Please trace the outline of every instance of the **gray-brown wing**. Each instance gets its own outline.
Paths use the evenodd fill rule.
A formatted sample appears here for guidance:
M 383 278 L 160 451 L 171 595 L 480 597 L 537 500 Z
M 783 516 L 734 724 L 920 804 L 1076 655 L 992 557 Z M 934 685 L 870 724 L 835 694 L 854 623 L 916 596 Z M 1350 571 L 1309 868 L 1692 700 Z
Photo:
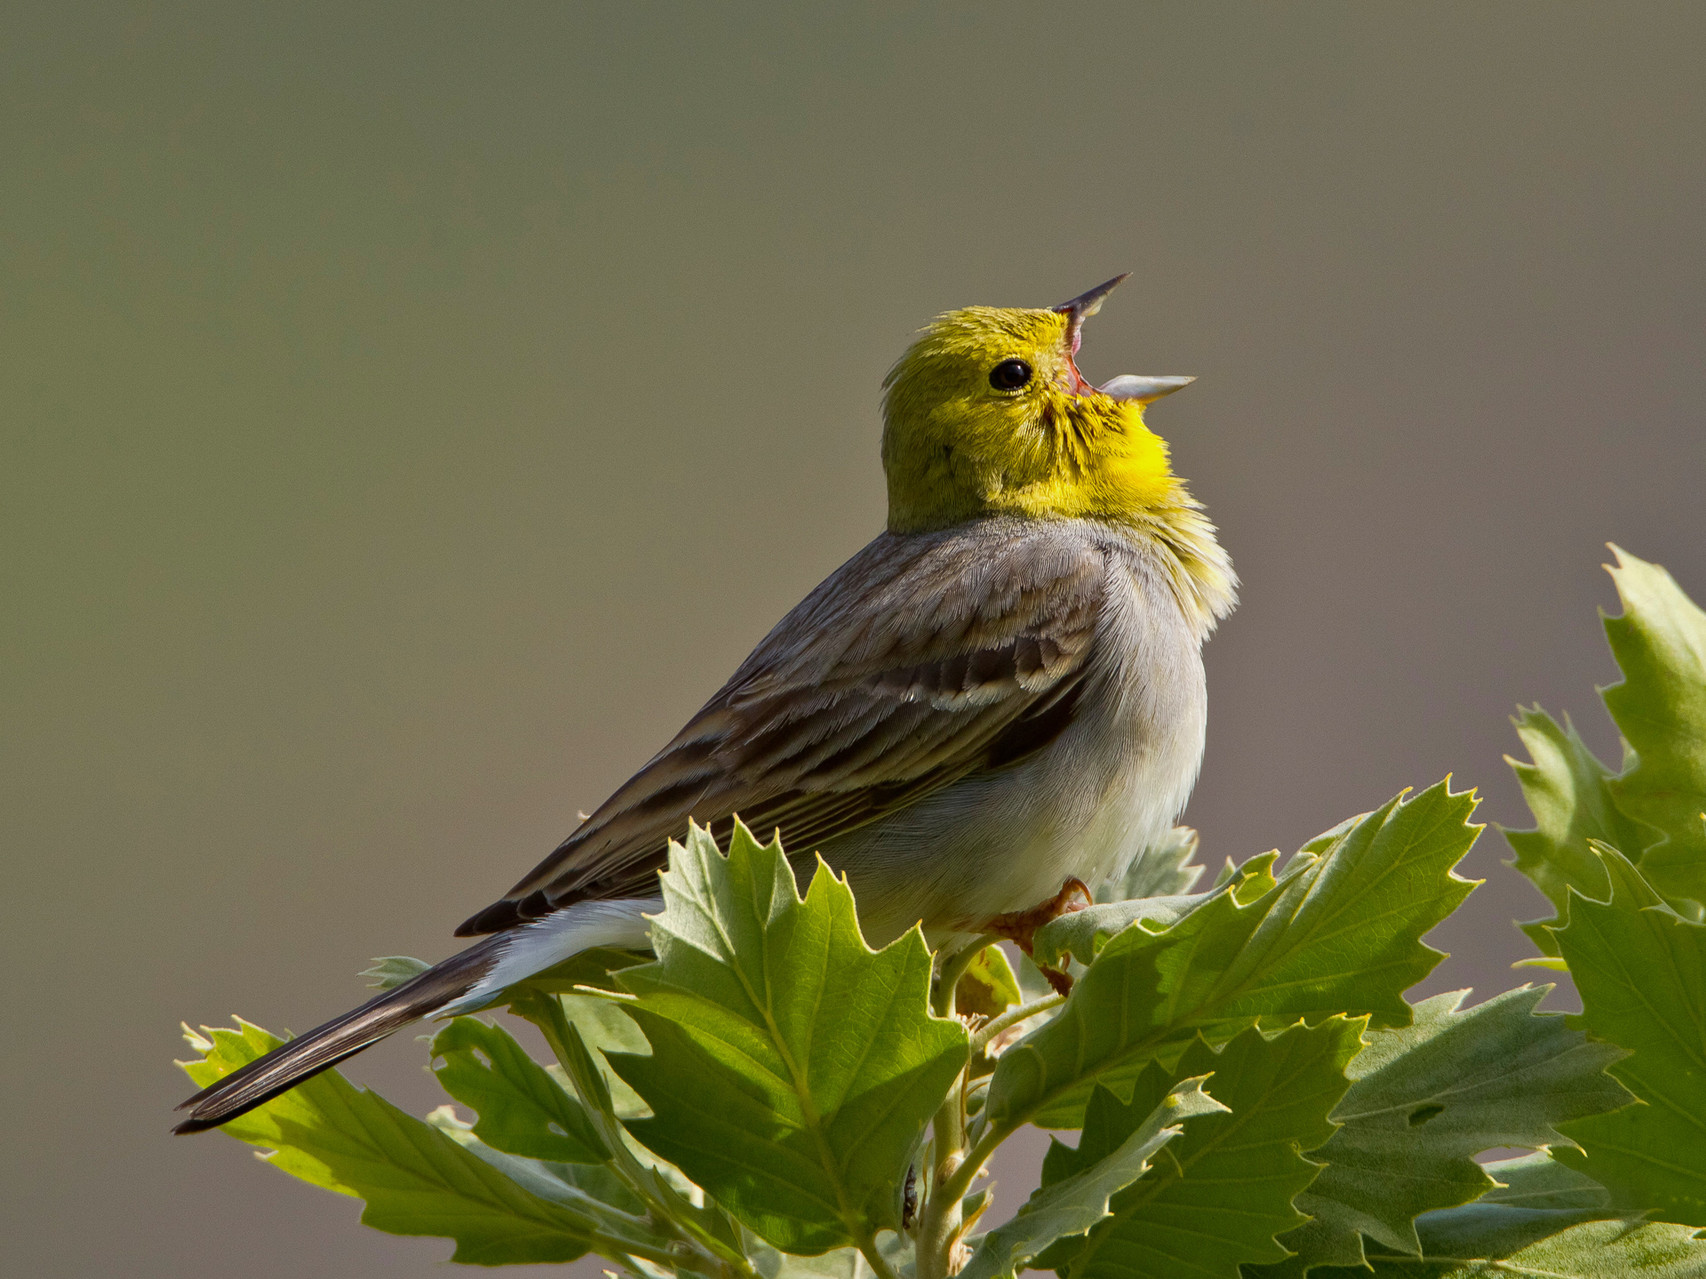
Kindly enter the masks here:
M 1048 743 L 1071 721 L 1090 662 L 1107 569 L 1103 553 L 1092 541 L 1060 529 L 1004 525 L 928 535 L 880 536 L 823 583 L 782 621 L 676 738 L 593 813 L 575 833 L 499 901 L 461 925 L 459 936 L 498 931 L 580 900 L 653 895 L 670 839 L 684 836 L 690 819 L 709 826 L 724 845 L 736 814 L 762 838 L 779 829 L 785 848 L 802 853 L 907 805 L 970 773 L 1011 765 Z

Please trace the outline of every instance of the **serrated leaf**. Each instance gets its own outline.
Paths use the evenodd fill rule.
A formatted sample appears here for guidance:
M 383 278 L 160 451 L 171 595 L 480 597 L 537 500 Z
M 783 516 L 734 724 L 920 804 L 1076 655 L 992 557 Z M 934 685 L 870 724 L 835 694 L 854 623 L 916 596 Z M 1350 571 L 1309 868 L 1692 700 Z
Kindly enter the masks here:
M 1110 902 L 1183 895 L 1189 892 L 1205 871 L 1206 867 L 1191 864 L 1198 851 L 1199 833 L 1191 827 L 1175 826 L 1152 844 L 1142 847 L 1123 870 L 1113 875 L 1095 890 L 1096 902 Z
M 1516 1208 L 1559 1211 L 1590 1211 L 1610 1216 L 1611 1197 L 1604 1187 L 1585 1174 L 1558 1162 L 1547 1151 L 1536 1151 L 1527 1155 L 1483 1164 L 1482 1169 L 1497 1183 L 1476 1203 L 1481 1204 L 1501 1204 Z
M 1142 924 L 1153 932 L 1162 932 L 1170 928 L 1191 911 L 1225 890 L 1225 886 L 1210 892 L 1095 904 L 1052 920 L 1034 933 L 1034 961 L 1057 970 L 1063 969 L 1069 957 L 1087 965 L 1108 941 L 1134 924 Z
M 1542 1151 L 1522 1157 L 1489 1163 L 1484 1167 L 1500 1184 L 1474 1203 L 1424 1214 L 1415 1223 L 1424 1254 L 1414 1257 L 1371 1244 L 1369 1264 L 1314 1269 L 1314 1279 L 1342 1279 L 1374 1273 L 1395 1276 L 1431 1276 L 1475 1274 L 1535 1275 L 1518 1264 L 1504 1270 L 1502 1259 L 1584 1222 L 1618 1219 L 1619 1232 L 1636 1224 L 1609 1208 L 1608 1193 L 1590 1178 L 1557 1164 Z M 1624 1259 L 1618 1251 L 1578 1238 L 1567 1259 L 1569 1264 L 1614 1265 Z M 1295 1265 L 1258 1271 L 1259 1276 L 1296 1272 Z
M 1137 925 L 1107 941 L 1054 1019 L 1007 1047 L 996 1066 L 986 1110 L 991 1125 L 1006 1131 L 1029 1119 L 1046 1127 L 1077 1127 L 1092 1087 L 1100 1081 L 1124 1096 L 1146 1060 L 1201 1033 L 1222 1040 L 1259 1020 L 1368 1014 L 1382 1024 L 1408 1024 L 1411 1012 L 1400 993 L 1426 976 L 1442 956 L 1419 939 L 1455 908 L 1474 885 L 1452 873 L 1479 831 L 1467 823 L 1475 801 L 1441 783 L 1405 802 L 1400 797 L 1343 829 L 1318 854 L 1295 857 L 1275 889 L 1248 903 L 1233 892 L 1221 892 L 1158 936 Z
M 1086 1138 L 1096 1143 L 1081 1162 L 1035 1192 L 1009 1222 L 986 1235 L 961 1274 L 961 1279 L 988 1279 L 1016 1274 L 1058 1239 L 1086 1233 L 1106 1216 L 1111 1198 L 1146 1174 L 1157 1151 L 1180 1134 L 1186 1121 L 1225 1110 L 1223 1105 L 1202 1091 L 1203 1076 L 1174 1083 L 1167 1079 L 1158 1102 L 1152 1097 L 1150 1107 L 1121 1125 L 1116 1135 L 1111 1127 Z M 1097 1090 L 1098 1114 L 1112 1115 L 1116 1124 L 1125 1118 L 1125 1112 L 1107 1090 Z
M 1609 843 L 1635 859 L 1645 845 L 1634 823 L 1617 807 L 1609 786 L 1614 774 L 1593 755 L 1566 716 L 1563 727 L 1537 706 L 1520 710 L 1512 722 L 1531 759 L 1527 764 L 1506 756 L 1537 824 L 1533 830 L 1502 831 L 1517 857 L 1509 864 L 1530 879 L 1562 915 L 1570 888 L 1599 899 L 1608 891 L 1603 867 L 1589 846 L 1590 838 Z
M 754 1251 L 753 1264 L 763 1279 L 869 1279 L 873 1272 L 859 1251 L 850 1248 L 838 1249 L 812 1257 L 798 1257 L 787 1254 L 758 1242 Z
M 641 1217 L 646 1211 L 646 1205 L 604 1164 L 576 1164 L 531 1159 L 497 1150 L 480 1141 L 472 1125 L 458 1117 L 454 1106 L 446 1104 L 425 1115 L 425 1121 L 523 1187 L 534 1188 L 546 1198 L 560 1197 L 565 1185 L 634 1217 Z
M 430 1052 L 440 1063 L 433 1068 L 444 1090 L 478 1115 L 472 1131 L 485 1145 L 508 1154 L 567 1163 L 594 1164 L 607 1160 L 611 1154 L 576 1097 L 544 1068 L 537 1064 L 505 1030 L 471 1017 L 455 1017 L 434 1038 Z
M 1309 1156 L 1328 1165 L 1297 1204 L 1315 1220 L 1282 1241 L 1300 1257 L 1287 1272 L 1320 1263 L 1358 1264 L 1361 1257 L 1359 1233 L 1401 1252 L 1420 1254 L 1414 1221 L 1419 1214 L 1474 1201 L 1495 1185 L 1473 1156 L 1492 1147 L 1548 1146 L 1565 1142 L 1558 1126 L 1565 1121 L 1618 1108 L 1631 1100 L 1626 1090 L 1605 1072 L 1623 1053 L 1609 1045 L 1591 1042 L 1561 1015 L 1534 1012 L 1549 987 L 1521 987 L 1464 1010 L 1464 990 L 1422 1000 L 1409 1027 L 1369 1032 L 1367 1048 L 1348 1067 L 1352 1086 L 1332 1117 L 1343 1126 Z
M 708 1200 L 679 1171 L 654 1158 L 633 1141 L 620 1119 L 621 1099 L 613 1098 L 612 1077 L 603 1053 L 611 1051 L 607 1043 L 600 1052 L 588 1043 L 583 1030 L 601 1031 L 601 1026 L 573 1016 L 574 999 L 530 989 L 511 989 L 511 1011 L 536 1025 L 557 1056 L 566 1081 L 583 1105 L 585 1114 L 605 1148 L 612 1150 L 612 1167 L 620 1167 L 627 1184 L 642 1193 L 660 1213 L 706 1247 L 713 1256 L 734 1260 L 745 1255 L 740 1228 L 714 1200 Z M 633 1023 L 622 1016 L 623 1036 L 645 1041 Z M 615 1008 L 606 1001 L 599 1000 L 609 1011 Z M 628 1085 L 615 1081 L 626 1092 Z
M 624 1012 L 622 1003 L 588 994 L 544 995 L 555 1001 L 566 1020 L 573 1025 L 596 1067 L 610 1096 L 612 1113 L 625 1121 L 649 1114 L 649 1109 L 636 1092 L 610 1067 L 606 1054 L 617 1053 L 644 1055 L 650 1052 L 650 1046 L 637 1024 Z
M 956 988 L 955 1008 L 958 1014 L 991 1017 L 1024 1000 L 1017 977 L 1005 953 L 999 945 L 993 943 L 983 948 L 967 967 Z
M 1706 681 L 1706 614 L 1684 594 L 1667 571 L 1613 547 L 1619 564 L 1610 571 L 1626 611 L 1620 616 L 1603 619 L 1607 637 L 1625 679 L 1603 690 L 1605 705 L 1637 757 L 1633 767 L 1610 784 L 1618 806 L 1627 814 L 1663 835 L 1639 858 L 1642 874 L 1664 896 L 1684 899 L 1696 914 L 1706 898 Z M 1619 849 L 1634 861 L 1636 851 Z
M 1324 1142 L 1334 1130 L 1328 1116 L 1349 1085 L 1344 1068 L 1361 1047 L 1361 1021 L 1333 1018 L 1312 1029 L 1298 1024 L 1269 1039 L 1256 1029 L 1246 1030 L 1217 1052 L 1200 1039 L 1186 1051 L 1175 1071 L 1190 1076 L 1212 1071 L 1210 1086 L 1229 1111 L 1198 1120 L 1168 1147 L 1154 1172 L 1113 1197 L 1109 1216 L 1081 1240 L 1062 1240 L 1039 1259 L 1038 1266 L 1059 1270 L 1064 1279 L 1166 1279 L 1195 1275 L 1213 1279 L 1238 1279 L 1241 1265 L 1278 1261 L 1288 1254 L 1275 1237 L 1306 1221 L 1292 1201 L 1320 1173 L 1320 1165 L 1299 1153 Z M 1107 1130 L 1119 1133 L 1171 1085 L 1169 1073 L 1152 1063 L 1135 1087 L 1132 1103 L 1124 1108 L 1105 1090 L 1099 1090 L 1086 1117 L 1083 1139 L 1076 1151 L 1055 1141 L 1043 1163 L 1044 1186 L 1072 1172 L 1108 1141 Z
M 1653 1210 L 1670 1220 L 1706 1227 L 1706 927 L 1678 916 L 1627 859 L 1610 847 L 1598 846 L 1612 886 L 1606 903 L 1572 894 L 1566 926 L 1553 930 L 1583 1003 L 1582 1024 L 1595 1035 L 1631 1051 L 1610 1069 L 1644 1104 L 1565 1125 L 1563 1131 L 1586 1152 L 1558 1151 L 1558 1158 L 1606 1185 L 1620 1206 Z
M 1204 893 L 1142 898 L 1137 900 L 1097 903 L 1050 921 L 1034 933 L 1033 950 L 1036 961 L 1048 967 L 1062 969 L 1068 956 L 1088 965 L 1106 942 L 1129 926 L 1140 923 L 1150 932 L 1159 933 L 1171 928 L 1185 916 L 1221 893 L 1233 893 L 1240 905 L 1254 902 L 1278 885 L 1271 868 L 1279 856 L 1275 851 L 1251 858 L 1217 883 L 1216 887 Z
M 851 891 L 821 862 L 803 900 L 778 842 L 763 847 L 737 826 L 726 860 L 706 832 L 695 828 L 685 846 L 672 844 L 670 868 L 662 877 L 664 908 L 651 925 L 658 961 L 622 972 L 621 983 L 639 998 L 623 1005 L 651 1043 L 651 1057 L 611 1055 L 611 1063 L 654 1111 L 628 1128 L 643 1144 L 683 1170 L 754 1232 L 776 1246 L 803 1255 L 868 1242 L 878 1230 L 899 1228 L 900 1185 L 927 1123 L 968 1058 L 968 1037 L 959 1022 L 932 1016 L 927 1005 L 932 959 L 916 929 L 879 951 L 870 950 L 859 931 Z
M 1363 813 L 1345 819 L 1301 845 L 1299 856 L 1319 857 L 1335 847 L 1349 832 L 1369 818 L 1373 814 Z
M 752 1266 L 763 1279 L 874 1279 L 875 1272 L 864 1256 L 856 1249 L 844 1248 L 813 1256 L 796 1256 L 777 1250 L 747 1232 L 747 1254 Z M 914 1263 L 912 1241 L 904 1234 L 885 1233 L 880 1239 L 878 1250 L 896 1274 L 909 1274 Z
M 1558 1228 L 1559 1222 L 1548 1214 L 1530 1215 L 1517 1210 L 1469 1206 L 1433 1215 L 1423 1224 L 1424 1258 L 1377 1253 L 1369 1259 L 1375 1279 L 1616 1279 L 1706 1279 L 1706 1244 L 1688 1227 L 1635 1220 L 1599 1220 Z M 1317 1276 L 1369 1279 L 1369 1269 L 1317 1271 Z
M 396 988 L 428 969 L 431 965 L 426 961 L 406 956 L 386 956 L 374 958 L 370 967 L 362 971 L 359 975 L 370 979 L 369 986 L 382 991 Z
M 455 1261 L 484 1265 L 568 1261 L 595 1250 L 606 1256 L 645 1255 L 667 1260 L 644 1225 L 562 1184 L 551 1199 L 535 1191 L 552 1183 L 544 1177 L 527 1189 L 444 1133 L 328 1071 L 223 1126 L 226 1135 L 268 1149 L 261 1158 L 302 1181 L 366 1200 L 362 1223 L 393 1234 L 441 1236 L 456 1240 Z M 204 1059 L 180 1064 L 195 1083 L 205 1086 L 283 1042 L 258 1026 L 240 1022 L 237 1030 L 219 1029 L 190 1041 L 205 1052 Z

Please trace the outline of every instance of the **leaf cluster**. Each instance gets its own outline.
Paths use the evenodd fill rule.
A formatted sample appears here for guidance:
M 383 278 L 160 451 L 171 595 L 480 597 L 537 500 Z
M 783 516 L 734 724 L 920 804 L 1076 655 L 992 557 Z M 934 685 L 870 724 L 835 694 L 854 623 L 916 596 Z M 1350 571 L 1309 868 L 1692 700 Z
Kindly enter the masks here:
M 1549 897 L 1557 916 L 1523 926 L 1545 956 L 1539 962 L 1568 970 L 1584 1003 L 1578 1026 L 1630 1053 L 1610 1068 L 1639 1104 L 1563 1126 L 1576 1148 L 1560 1150 L 1558 1159 L 1602 1182 L 1619 1206 L 1706 1228 L 1706 894 L 1706 616 L 1663 569 L 1614 548 L 1618 562 L 1610 570 L 1625 611 L 1602 620 L 1624 679 L 1600 692 L 1622 739 L 1622 758 L 1615 772 L 1594 756 L 1566 717 L 1561 726 L 1537 706 L 1520 713 L 1515 723 L 1531 761 L 1511 761 L 1537 823 L 1534 830 L 1505 833 L 1521 870 Z
M 1403 997 L 1443 957 L 1422 940 L 1475 886 L 1453 872 L 1476 838 L 1472 796 L 1440 784 L 1339 824 L 1289 857 L 1254 856 L 1197 893 L 1196 838 L 1182 829 L 1140 855 L 1085 908 L 1039 928 L 1031 956 L 1074 980 L 1065 997 L 987 938 L 959 939 L 933 953 L 917 929 L 877 951 L 863 941 L 851 888 L 819 860 L 803 892 L 786 855 L 737 825 L 725 853 L 699 828 L 672 850 L 649 956 L 591 953 L 508 991 L 503 1007 L 538 1031 L 555 1060 L 542 1065 L 505 1026 L 477 1015 L 450 1019 L 432 1040 L 432 1063 L 451 1102 L 419 1120 L 329 1071 L 224 1128 L 285 1173 L 366 1202 L 362 1220 L 380 1230 L 452 1238 L 457 1262 L 491 1265 L 597 1257 L 628 1274 L 777 1279 L 797 1275 L 993 1279 L 1035 1267 L 1073 1278 L 1527 1274 L 1706 1277 L 1706 984 L 1706 619 L 1656 567 L 1626 558 L 1616 574 L 1627 611 L 1606 624 L 1626 679 L 1605 697 L 1628 745 L 1615 774 L 1539 710 L 1517 723 L 1534 761 L 1517 767 L 1538 828 L 1510 834 L 1519 867 L 1551 897 L 1558 915 L 1530 928 L 1548 965 L 1568 966 L 1585 1003 L 1579 1019 L 1539 1011 L 1546 988 L 1524 986 L 1474 1005 L 1460 992 L 1411 1003 Z M 990 1158 L 1026 1124 L 1055 1131 L 1037 1189 L 991 1230 Z M 201 1057 L 184 1068 L 205 1085 L 278 1042 L 255 1026 L 190 1036 Z M 416 963 L 394 957 L 369 972 L 381 984 L 406 979 Z M 1489 1164 L 1475 1157 L 1508 1146 L 1535 1153 Z

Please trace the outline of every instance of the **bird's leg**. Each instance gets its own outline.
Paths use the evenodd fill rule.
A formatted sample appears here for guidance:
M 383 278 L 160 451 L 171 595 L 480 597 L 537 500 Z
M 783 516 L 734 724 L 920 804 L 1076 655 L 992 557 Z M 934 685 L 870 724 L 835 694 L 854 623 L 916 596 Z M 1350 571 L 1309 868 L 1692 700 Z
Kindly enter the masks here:
M 1030 909 L 996 916 L 983 926 L 984 931 L 1012 941 L 1029 957 L 1033 957 L 1034 935 L 1039 928 L 1057 918 L 1083 909 L 1093 903 L 1093 896 L 1083 881 L 1075 877 L 1069 877 L 1054 897 Z M 1071 991 L 1072 979 L 1069 974 L 1038 965 L 1039 969 L 1052 988 L 1063 997 Z
M 1016 943 L 1027 955 L 1031 954 L 1035 932 L 1044 925 L 1061 916 L 1081 910 L 1093 903 L 1093 898 L 1087 886 L 1077 877 L 1069 877 L 1064 882 L 1059 892 L 1045 902 L 1026 910 L 996 916 L 984 925 L 984 930 Z

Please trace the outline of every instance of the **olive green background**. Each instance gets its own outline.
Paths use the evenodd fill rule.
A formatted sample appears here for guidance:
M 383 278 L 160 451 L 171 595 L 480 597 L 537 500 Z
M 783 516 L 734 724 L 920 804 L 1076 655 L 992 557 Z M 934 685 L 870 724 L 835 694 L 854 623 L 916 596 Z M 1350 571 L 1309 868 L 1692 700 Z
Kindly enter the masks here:
M 960 303 L 1050 305 L 1124 269 L 1135 273 L 1086 333 L 1086 373 L 1196 373 L 1201 382 L 1149 414 L 1220 525 L 1245 582 L 1244 604 L 1210 646 L 1211 746 L 1190 815 L 1213 859 L 1282 847 L 1446 771 L 1486 791 L 1486 816 L 1521 823 L 1505 716 L 1520 699 L 1575 712 L 1600 748 L 1613 743 L 1590 687 L 1614 676 L 1593 613 L 1612 593 L 1596 566 L 1613 538 L 1706 596 L 1701 484 L 1706 475 L 1706 5 L 1535 4 L 681 5 L 16 5 L 0 21 L 0 805 L 5 857 L 5 1269 L 20 1275 L 409 1276 L 440 1264 L 448 1245 L 363 1231 L 354 1205 L 285 1181 L 223 1138 L 169 1139 L 178 1018 L 303 1029 L 364 996 L 356 973 L 373 954 L 447 954 L 451 926 L 507 887 L 680 724 L 781 612 L 882 525 L 876 406 L 880 376 L 921 321 Z M 1439 936 L 1459 954 L 1430 985 L 1505 986 L 1524 947 L 1507 920 L 1539 910 L 1490 833 L 1470 863 L 1493 880 Z M 405 1034 L 352 1067 L 419 1110 L 433 1103 L 422 1048 Z

